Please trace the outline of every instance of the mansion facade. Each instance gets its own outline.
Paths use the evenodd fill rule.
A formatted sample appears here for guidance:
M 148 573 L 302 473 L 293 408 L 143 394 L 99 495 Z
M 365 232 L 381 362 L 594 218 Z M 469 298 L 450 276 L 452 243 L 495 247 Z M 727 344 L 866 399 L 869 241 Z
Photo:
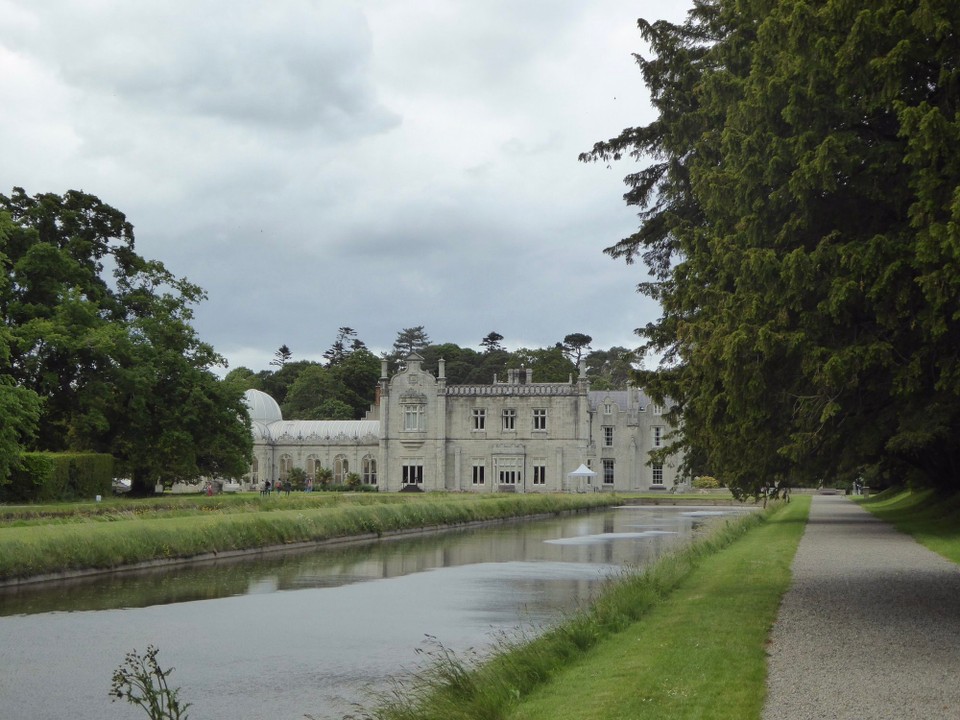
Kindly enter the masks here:
M 376 402 L 363 421 L 285 421 L 275 400 L 262 391 L 248 390 L 245 396 L 252 424 L 255 458 L 244 483 L 250 487 L 285 479 L 292 468 L 302 468 L 311 479 L 320 467 L 332 469 L 335 483 L 345 483 L 349 472 L 358 474 L 363 484 L 376 485 L 381 492 L 413 489 L 479 492 L 546 492 L 604 490 L 624 492 L 673 487 L 678 478 L 675 463 L 651 464 L 649 452 L 663 446 L 670 428 L 661 410 L 637 388 L 624 391 L 591 391 L 583 369 L 566 383 L 535 383 L 530 369 L 507 370 L 507 379 L 490 384 L 447 385 L 444 362 L 440 360 L 436 376 L 422 368 L 423 358 L 414 352 L 392 378 L 383 361 Z

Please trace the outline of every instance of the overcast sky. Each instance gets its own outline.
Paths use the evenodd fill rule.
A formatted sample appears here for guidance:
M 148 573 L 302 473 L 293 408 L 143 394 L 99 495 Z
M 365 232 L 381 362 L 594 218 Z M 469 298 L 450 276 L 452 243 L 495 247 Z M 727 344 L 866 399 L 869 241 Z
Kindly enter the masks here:
M 341 326 L 351 326 L 374 351 L 390 349 L 400 329 L 423 325 L 432 340 L 476 348 L 487 332 L 498 331 L 509 348 L 551 346 L 571 332 L 590 334 L 595 348 L 638 345 L 634 330 L 659 316 L 657 305 L 634 292 L 647 271 L 610 258 L 601 251 L 636 229 L 636 213 L 622 202 L 624 176 L 636 168 L 624 161 L 612 166 L 579 163 L 576 156 L 597 142 L 654 119 L 633 53 L 643 51 L 636 18 L 680 20 L 689 3 L 664 0 L 274 0 L 163 0 L 0 0 L 0 194 L 20 185 L 30 194 L 81 189 L 124 212 L 135 227 L 137 251 L 206 289 L 209 298 L 195 309 L 195 329 L 234 366 L 265 369 L 279 345 L 287 344 L 296 359 L 320 359 Z

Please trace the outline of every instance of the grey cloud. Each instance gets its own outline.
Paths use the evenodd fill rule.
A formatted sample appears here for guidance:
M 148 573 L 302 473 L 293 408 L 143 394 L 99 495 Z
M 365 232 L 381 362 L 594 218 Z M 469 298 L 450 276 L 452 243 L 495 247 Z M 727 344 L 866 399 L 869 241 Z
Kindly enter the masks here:
M 619 89 L 641 84 L 629 54 L 636 10 L 628 0 L 597 4 L 571 0 L 486 0 L 479 2 L 417 0 L 141 1 L 5 0 L 17 12 L 0 14 L 0 53 L 12 51 L 24 71 L 0 82 L 15 111 L 0 115 L 0 193 L 16 184 L 36 193 L 82 187 L 125 212 L 136 226 L 138 250 L 207 289 L 209 299 L 195 309 L 198 334 L 227 357 L 263 357 L 253 369 L 264 369 L 278 345 L 286 342 L 299 358 L 321 356 L 342 324 L 355 328 L 370 347 L 388 350 L 400 328 L 424 324 L 433 340 L 475 347 L 489 330 L 501 332 L 509 346 L 546 347 L 571 332 L 589 332 L 597 347 L 632 343 L 631 331 L 656 315 L 656 307 L 633 292 L 644 270 L 610 260 L 601 251 L 636 228 L 636 217 L 621 201 L 624 168 L 578 164 L 576 154 L 638 120 Z M 58 118 L 45 132 L 27 132 L 36 117 Z
M 40 2 L 33 8 L 38 20 L 29 36 L 29 49 L 57 66 L 63 79 L 85 91 L 103 93 L 140 108 L 172 115 L 202 115 L 245 126 L 273 129 L 301 129 L 320 126 L 333 138 L 349 138 L 389 130 L 400 119 L 378 101 L 370 76 L 371 37 L 364 15 L 355 5 L 339 2 L 234 2 L 227 4 L 173 2 L 151 7 L 117 0 L 113 3 L 62 5 Z

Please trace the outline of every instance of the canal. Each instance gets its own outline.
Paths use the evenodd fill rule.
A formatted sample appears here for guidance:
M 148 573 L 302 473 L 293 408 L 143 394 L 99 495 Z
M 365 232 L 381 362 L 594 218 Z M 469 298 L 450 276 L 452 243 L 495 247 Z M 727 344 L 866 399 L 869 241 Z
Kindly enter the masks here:
M 590 602 L 608 579 L 627 569 L 643 567 L 668 550 L 688 541 L 707 523 L 736 509 L 631 506 L 549 519 L 507 523 L 359 544 L 102 578 L 0 593 L 0 717 L 4 720 L 145 719 L 144 711 L 108 697 L 111 676 L 129 650 L 158 646 L 160 667 L 176 666 L 170 684 L 180 689 L 193 720 L 339 718 L 391 688 L 392 680 L 418 672 L 426 651 L 436 642 L 455 652 L 486 649 L 500 636 L 541 629 Z

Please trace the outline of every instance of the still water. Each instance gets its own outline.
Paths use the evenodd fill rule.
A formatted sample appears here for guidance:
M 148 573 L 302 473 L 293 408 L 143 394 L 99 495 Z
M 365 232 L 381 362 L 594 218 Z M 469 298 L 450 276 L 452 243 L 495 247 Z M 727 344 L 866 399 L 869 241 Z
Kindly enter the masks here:
M 160 667 L 176 666 L 170 684 L 179 688 L 194 720 L 340 718 L 390 688 L 392 679 L 417 673 L 422 654 L 437 642 L 456 652 L 487 649 L 499 636 L 539 630 L 591 601 L 606 580 L 626 569 L 644 566 L 725 512 L 716 508 L 627 507 L 559 518 L 503 524 L 340 547 L 112 577 L 0 595 L 0 720 L 144 719 L 143 710 L 108 698 L 111 674 L 130 650 L 158 646 Z

